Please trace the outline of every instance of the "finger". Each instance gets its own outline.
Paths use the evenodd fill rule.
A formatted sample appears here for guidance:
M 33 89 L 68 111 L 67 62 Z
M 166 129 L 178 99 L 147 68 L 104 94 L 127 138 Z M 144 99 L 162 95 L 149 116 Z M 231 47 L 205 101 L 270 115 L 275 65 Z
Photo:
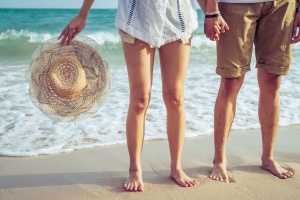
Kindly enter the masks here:
M 219 40 L 219 34 L 215 34 L 215 40 Z
M 297 29 L 297 25 L 296 27 L 294 23 L 292 35 L 293 38 L 296 37 Z
M 296 21 L 296 19 L 293 26 L 293 32 L 292 36 L 293 38 L 296 37 L 297 33 L 297 29 L 298 27 Z
M 83 26 L 82 28 L 78 27 L 73 33 L 73 38 L 83 30 Z
M 65 27 L 60 34 L 58 38 L 59 39 L 63 36 L 65 32 L 67 27 Z
M 300 35 L 299 35 L 295 37 L 294 37 L 291 43 L 294 44 L 299 42 L 300 40 Z
M 222 25 L 221 32 L 221 33 L 225 33 L 225 25 Z
M 227 23 L 225 25 L 225 30 L 229 30 L 229 27 Z
M 214 26 L 216 26 L 220 31 L 221 29 L 221 28 L 220 24 L 216 21 Z
M 210 36 L 210 40 L 215 41 L 216 39 L 214 34 L 211 34 Z
M 67 37 L 69 28 L 68 30 L 68 25 L 65 29 L 65 30 L 62 36 L 63 36 L 62 40 L 61 40 L 60 44 L 63 45 L 65 44 Z
M 80 32 L 78 27 L 73 33 L 72 35 L 72 39 Z
M 220 34 L 220 28 L 219 30 L 218 26 L 214 25 L 213 29 L 214 28 L 215 33 Z
M 67 45 L 69 45 L 73 37 L 72 37 L 74 30 L 74 28 L 69 27 L 68 34 L 67 38 L 68 36 L 67 41 Z

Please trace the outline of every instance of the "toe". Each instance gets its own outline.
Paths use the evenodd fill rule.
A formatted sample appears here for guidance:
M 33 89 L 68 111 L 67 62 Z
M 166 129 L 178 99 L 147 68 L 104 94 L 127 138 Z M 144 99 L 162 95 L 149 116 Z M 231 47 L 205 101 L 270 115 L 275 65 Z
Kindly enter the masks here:
M 128 188 L 129 191 L 133 191 L 134 186 L 133 185 L 131 182 Z
M 144 187 L 142 186 L 140 186 L 136 189 L 140 192 L 142 192 L 144 189 Z
M 129 190 L 130 186 L 130 184 L 128 183 L 126 184 L 124 184 L 124 186 L 125 190 Z
M 288 171 L 287 173 L 289 177 L 292 177 L 294 175 L 293 171 Z
M 187 181 L 185 181 L 185 183 L 188 187 L 192 187 L 192 186 L 191 182 Z
M 285 174 L 281 174 L 280 178 L 283 179 L 287 179 L 287 176 Z
M 134 185 L 133 190 L 134 191 L 136 192 L 138 190 L 138 186 L 136 185 Z
M 199 185 L 198 184 L 198 182 L 196 180 L 192 180 L 192 182 L 193 186 Z
M 176 181 L 180 186 L 184 187 L 188 187 L 188 183 L 187 185 L 184 181 L 180 180 L 176 180 Z

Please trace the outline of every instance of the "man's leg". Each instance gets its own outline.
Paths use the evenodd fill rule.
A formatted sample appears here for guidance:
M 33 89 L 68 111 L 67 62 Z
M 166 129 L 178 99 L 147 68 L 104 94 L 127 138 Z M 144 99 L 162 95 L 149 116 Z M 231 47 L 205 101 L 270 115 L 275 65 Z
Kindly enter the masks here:
M 211 179 L 220 181 L 225 182 L 229 182 L 229 179 L 226 168 L 226 146 L 227 140 L 232 123 L 235 115 L 236 107 L 236 101 L 238 93 L 241 87 L 244 80 L 244 74 L 240 77 L 234 78 L 226 78 L 222 77 L 218 94 L 215 105 L 214 118 L 214 134 L 215 154 L 213 162 L 214 166 L 213 171 L 210 176 Z
M 226 143 L 235 114 L 236 106 L 236 99 L 239 91 L 243 83 L 245 74 L 250 70 L 250 65 L 254 40 L 256 31 L 256 23 L 259 18 L 261 3 L 254 3 L 250 4 L 246 3 L 241 4 L 231 3 L 219 3 L 219 8 L 223 17 L 231 29 L 225 33 L 220 35 L 220 39 L 217 43 L 217 64 L 216 73 L 222 77 L 218 94 L 215 105 L 214 118 L 214 129 L 215 151 L 213 171 L 210 176 L 211 179 L 229 183 L 228 175 L 226 169 Z
M 258 81 L 260 90 L 259 105 L 258 112 L 259 110 L 259 118 L 261 126 L 262 136 L 263 150 L 261 160 L 262 158 L 262 168 L 269 171 L 273 174 L 279 178 L 283 179 L 290 178 L 293 174 L 293 172 L 285 169 L 278 164 L 274 159 L 273 154 L 276 136 L 278 128 L 279 115 L 280 111 L 280 94 L 279 90 L 281 81 L 281 76 L 268 73 L 262 69 L 258 68 Z

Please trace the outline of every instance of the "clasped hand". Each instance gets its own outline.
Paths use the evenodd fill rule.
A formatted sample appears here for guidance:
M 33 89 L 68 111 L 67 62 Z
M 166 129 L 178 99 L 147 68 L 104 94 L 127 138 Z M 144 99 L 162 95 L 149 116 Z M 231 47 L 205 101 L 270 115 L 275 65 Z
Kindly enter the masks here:
M 205 19 L 204 28 L 204 33 L 206 36 L 208 38 L 213 41 L 219 40 L 219 36 L 221 33 L 225 33 L 225 31 L 229 30 L 229 27 L 226 22 L 221 15 L 217 17 L 213 18 L 207 18 Z

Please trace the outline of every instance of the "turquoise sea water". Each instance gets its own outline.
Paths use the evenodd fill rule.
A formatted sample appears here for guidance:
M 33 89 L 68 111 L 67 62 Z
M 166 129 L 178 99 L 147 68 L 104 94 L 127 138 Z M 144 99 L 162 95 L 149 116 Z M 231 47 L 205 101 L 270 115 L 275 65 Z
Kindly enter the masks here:
M 67 23 L 78 13 L 78 9 L 0 9 L 1 18 L 0 25 L 0 39 L 1 43 L 0 45 L 1 49 L 6 49 L 0 52 L 0 61 L 22 62 L 28 60 L 34 50 L 38 45 L 40 43 L 50 38 L 58 36 Z M 82 34 L 87 35 L 91 37 L 101 44 L 102 50 L 105 56 L 106 54 L 110 62 L 121 60 L 123 55 L 120 41 L 116 28 L 114 25 L 116 9 L 92 9 L 89 14 L 86 27 L 82 32 Z M 213 46 L 211 49 L 214 49 L 214 44 L 210 43 L 205 39 L 196 43 L 196 47 L 200 47 L 204 45 Z M 201 10 L 198 10 L 199 22 L 200 26 L 201 26 L 203 19 L 203 14 Z M 196 31 L 196 35 L 203 35 L 203 31 L 201 27 Z M 110 59 L 110 55 L 114 55 L 114 58 Z M 17 54 L 18 59 L 14 59 Z
M 107 9 L 91 10 L 85 28 L 81 33 L 94 39 L 101 47 L 103 57 L 108 63 L 111 69 L 113 79 L 111 91 L 107 101 L 95 116 L 77 123 L 61 123 L 53 122 L 42 114 L 29 100 L 28 93 L 29 86 L 25 79 L 25 73 L 31 62 L 31 55 L 41 42 L 57 36 L 70 20 L 78 13 L 78 9 L 0 9 L 0 142 L 0 155 L 17 156 L 32 156 L 42 154 L 53 154 L 81 149 L 122 143 L 126 142 L 125 125 L 129 96 L 127 73 L 120 38 L 114 24 L 116 9 Z M 192 39 L 192 46 L 185 88 L 185 101 L 187 121 L 186 137 L 191 137 L 211 134 L 213 130 L 213 110 L 219 84 L 219 76 L 215 74 L 216 59 L 215 54 L 215 43 L 208 40 L 203 33 L 203 12 L 198 9 L 199 28 Z M 299 43 L 293 46 L 294 55 L 290 74 L 283 78 L 281 90 L 281 111 L 280 126 L 296 124 L 300 124 L 300 83 L 299 74 L 300 52 Z M 260 128 L 257 116 L 258 88 L 256 78 L 255 60 L 253 56 L 251 67 L 252 71 L 247 73 L 245 81 L 238 98 L 236 117 L 232 129 L 245 129 Z M 166 120 L 165 109 L 161 95 L 161 81 L 158 56 L 156 56 L 154 72 L 153 86 L 149 108 L 146 117 L 145 140 L 166 139 L 165 120 Z
M 16 60 L 14 56 L 18 55 L 19 60 L 23 61 L 29 58 L 34 50 L 38 45 L 40 43 L 50 38 L 58 36 L 62 29 L 65 27 L 69 20 L 73 18 L 79 11 L 75 9 L 0 9 L 1 16 L 0 29 L 0 33 L 1 49 L 5 49 L 5 51 L 1 51 L 0 56 L 0 60 Z M 82 34 L 94 34 L 96 33 L 103 34 L 107 37 L 111 36 L 111 40 L 107 42 L 113 44 L 116 30 L 114 26 L 114 16 L 117 11 L 113 9 L 111 10 L 91 10 L 87 23 L 88 23 Z M 104 44 L 103 48 L 106 49 Z

